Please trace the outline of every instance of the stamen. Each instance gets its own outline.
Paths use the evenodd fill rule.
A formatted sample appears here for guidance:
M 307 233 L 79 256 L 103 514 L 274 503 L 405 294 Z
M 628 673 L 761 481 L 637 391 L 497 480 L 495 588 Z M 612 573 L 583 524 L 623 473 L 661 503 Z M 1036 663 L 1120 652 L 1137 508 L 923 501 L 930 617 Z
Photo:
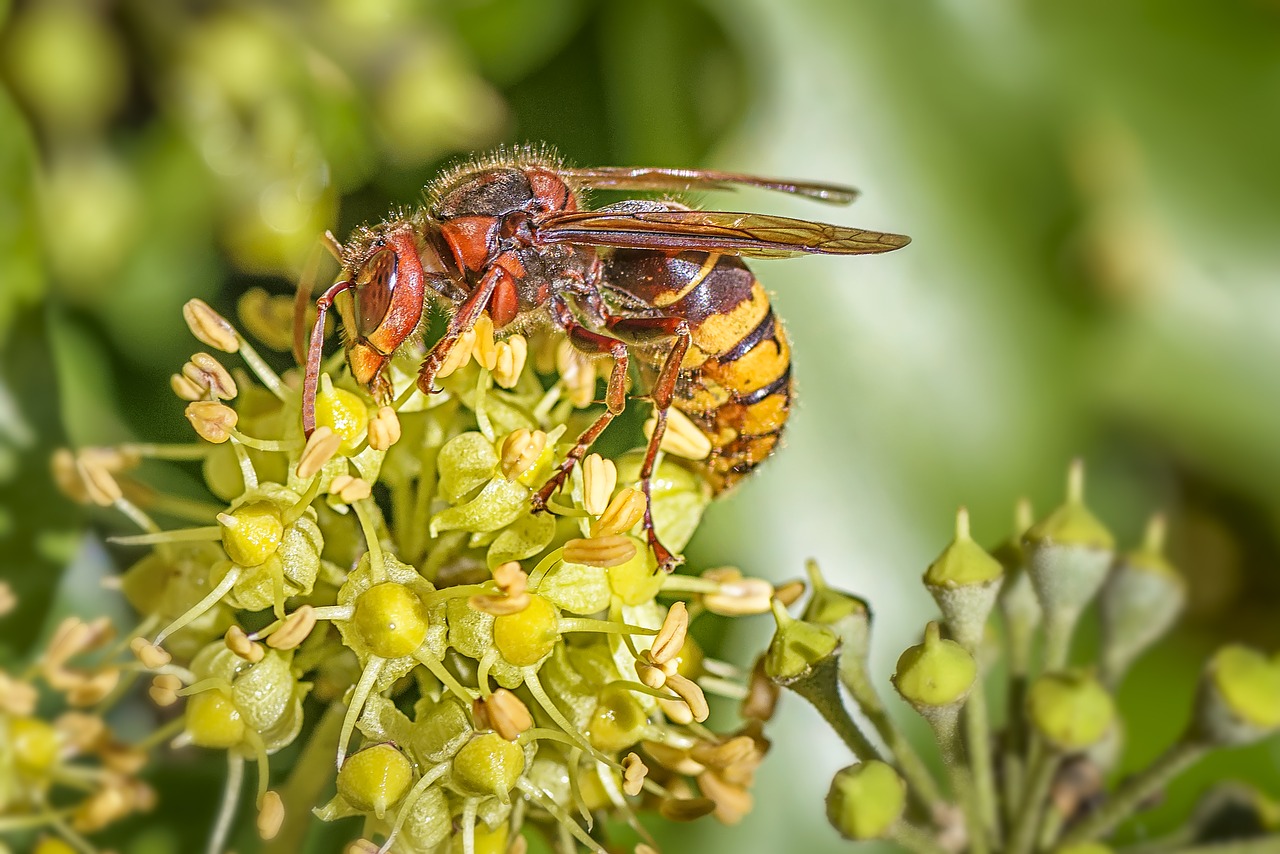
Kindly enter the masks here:
M 492 372 L 495 382 L 502 388 L 510 389 L 516 386 L 523 372 L 526 363 L 528 352 L 527 340 L 521 334 L 508 337 L 496 345 L 495 362 Z
M 571 539 L 564 544 L 563 558 L 565 562 L 606 568 L 620 565 L 628 562 L 636 555 L 637 551 L 634 541 L 629 537 L 620 534 L 584 539 Z
M 583 506 L 587 513 L 593 516 L 602 516 L 610 504 L 610 500 L 617 484 L 617 469 L 612 460 L 606 460 L 597 453 L 591 453 L 583 460 L 581 469 L 583 482 Z

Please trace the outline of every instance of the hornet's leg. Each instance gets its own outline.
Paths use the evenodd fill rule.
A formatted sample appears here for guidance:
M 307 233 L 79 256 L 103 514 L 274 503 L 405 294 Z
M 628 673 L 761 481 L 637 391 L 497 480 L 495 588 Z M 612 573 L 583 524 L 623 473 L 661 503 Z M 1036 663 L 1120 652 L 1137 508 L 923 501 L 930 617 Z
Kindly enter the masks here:
M 624 411 L 626 399 L 626 384 L 629 366 L 628 347 L 623 341 L 591 331 L 580 324 L 563 301 L 554 297 L 550 305 L 554 322 L 564 330 L 574 348 L 589 354 L 611 354 L 614 360 L 606 394 L 606 410 L 579 437 L 565 459 L 547 481 L 533 496 L 532 503 L 536 511 L 544 510 L 551 495 L 563 485 L 575 466 L 585 455 L 590 447 L 612 420 Z
M 691 343 L 691 334 L 686 320 L 673 317 L 643 318 L 616 317 L 609 320 L 609 329 L 631 336 L 642 338 L 660 336 L 674 339 L 661 368 L 651 394 L 655 417 L 655 426 L 647 447 L 641 473 L 641 484 L 646 500 L 643 526 L 650 546 L 662 570 L 669 573 L 683 560 L 672 554 L 659 540 L 653 526 L 651 494 L 651 479 L 656 463 L 657 454 L 665 431 L 668 412 L 671 406 L 681 365 Z
M 497 286 L 504 277 L 510 278 L 510 273 L 496 261 L 489 268 L 476 287 L 452 316 L 445 334 L 432 348 L 420 366 L 417 385 L 424 394 L 435 393 L 434 383 L 437 373 L 447 360 L 450 352 L 462 335 L 473 326 L 489 302 Z
M 317 315 L 312 331 L 306 356 L 302 403 L 302 417 L 304 434 L 309 438 L 315 429 L 316 423 L 315 404 L 323 347 L 323 340 L 326 315 L 337 295 L 353 287 L 353 282 L 343 281 L 330 287 L 316 301 Z

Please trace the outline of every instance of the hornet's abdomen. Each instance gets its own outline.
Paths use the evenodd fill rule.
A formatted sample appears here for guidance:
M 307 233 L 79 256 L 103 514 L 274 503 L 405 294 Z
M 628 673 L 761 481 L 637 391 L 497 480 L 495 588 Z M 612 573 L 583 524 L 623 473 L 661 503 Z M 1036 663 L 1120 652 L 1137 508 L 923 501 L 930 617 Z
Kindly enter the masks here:
M 717 493 L 729 489 L 768 457 L 777 445 L 790 411 L 792 396 L 790 345 L 761 284 L 738 257 L 691 251 L 672 254 L 641 250 L 618 250 L 607 259 L 604 278 L 608 287 L 666 315 L 687 319 L 693 341 L 681 367 L 673 405 L 690 417 L 712 440 L 713 450 L 706 463 L 709 480 Z M 654 350 L 655 368 L 663 353 Z

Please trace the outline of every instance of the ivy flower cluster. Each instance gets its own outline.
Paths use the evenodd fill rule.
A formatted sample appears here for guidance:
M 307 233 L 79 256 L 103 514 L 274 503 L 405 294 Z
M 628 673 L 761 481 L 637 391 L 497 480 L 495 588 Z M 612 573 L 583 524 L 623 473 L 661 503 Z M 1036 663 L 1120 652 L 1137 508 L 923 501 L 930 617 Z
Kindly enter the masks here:
M 1257 742 L 1280 732 L 1280 658 L 1240 645 L 1225 645 L 1206 662 L 1183 735 L 1150 765 L 1109 788 L 1107 782 L 1122 752 L 1124 731 L 1114 697 L 1132 663 L 1173 625 L 1186 602 L 1186 583 L 1162 554 L 1165 522 L 1153 517 L 1140 547 L 1118 554 L 1113 536 L 1084 504 L 1083 469 L 1078 461 L 1069 472 L 1067 501 L 1038 522 L 1023 501 L 1014 535 L 989 554 L 971 538 L 967 511 L 958 513 L 954 540 L 926 570 L 922 579 L 942 614 L 925 628 L 923 642 L 902 652 L 891 680 L 893 688 L 931 727 L 945 767 L 945 779 L 937 779 L 889 715 L 867 668 L 872 613 L 863 600 L 830 587 L 811 564 L 812 595 L 799 620 L 776 602 L 777 631 L 764 661 L 768 676 L 812 702 L 859 760 L 836 774 L 826 801 L 828 820 L 849 841 L 888 839 L 917 854 L 1006 853 L 1110 854 L 1114 833 L 1179 774 L 1211 751 Z M 1198 808 L 1170 835 L 1122 848 L 1126 854 L 1258 854 L 1280 851 L 1280 809 L 1265 794 L 1238 783 L 1221 783 L 1207 792 Z M 1088 607 L 1096 607 L 1102 637 L 1096 660 L 1080 665 L 1069 657 L 1078 622 Z M 1000 679 L 1007 702 L 1000 731 L 994 731 L 985 684 Z
M 526 833 L 541 833 L 559 850 L 604 851 L 602 817 L 631 825 L 639 852 L 657 847 L 636 816 L 649 808 L 676 822 L 711 814 L 732 823 L 751 810 L 751 780 L 768 747 L 761 728 L 771 715 L 777 690 L 759 670 L 751 674 L 704 654 L 689 632 L 690 622 L 706 612 L 732 616 L 768 612 L 775 595 L 799 595 L 725 567 L 694 575 L 660 573 L 642 535 L 641 448 L 610 458 L 588 455 L 546 513 L 531 513 L 530 497 L 560 463 L 591 414 L 600 367 L 556 337 L 495 339 L 486 317 L 455 349 L 434 396 L 412 391 L 421 344 L 409 346 L 392 364 L 392 384 L 408 391 L 392 405 L 379 405 L 345 376 L 337 354 L 325 367 L 316 401 L 317 428 L 308 439 L 300 428 L 300 372 L 276 373 L 236 326 L 197 299 L 183 310 L 190 331 L 207 347 L 174 373 L 171 384 L 197 437 L 187 445 L 134 444 L 60 452 L 53 471 L 66 493 L 87 504 L 118 509 L 142 530 L 113 540 L 134 562 L 118 582 L 141 622 L 111 647 L 112 626 L 71 621 L 49 649 L 37 672 L 72 705 L 89 709 L 43 722 L 30 676 L 7 677 L 0 695 L 0 827 L 35 828 L 51 834 L 48 843 L 94 851 L 85 835 L 156 800 L 134 776 L 160 747 L 193 747 L 225 753 L 228 785 L 207 848 L 223 852 L 236 828 L 235 807 L 243 781 L 256 776 L 257 834 L 283 851 L 300 842 L 311 820 L 363 819 L 350 852 L 523 852 Z M 678 424 L 652 482 L 652 517 L 665 545 L 680 551 L 692 535 L 711 493 L 697 465 L 693 424 Z M 107 724 L 114 701 L 139 679 L 167 721 L 140 745 L 118 745 Z M 141 479 L 148 459 L 198 467 L 212 499 L 196 500 L 152 488 Z M 244 327 L 269 327 L 286 300 L 253 293 L 239 306 Z M 743 701 L 740 727 L 729 732 L 710 729 L 707 692 Z M 91 793 L 76 805 L 54 790 L 70 780 Z M 272 756 L 301 741 L 292 769 L 273 768 Z M 70 669 L 68 660 L 96 651 L 95 668 Z M 97 759 L 100 769 L 70 763 L 83 755 Z

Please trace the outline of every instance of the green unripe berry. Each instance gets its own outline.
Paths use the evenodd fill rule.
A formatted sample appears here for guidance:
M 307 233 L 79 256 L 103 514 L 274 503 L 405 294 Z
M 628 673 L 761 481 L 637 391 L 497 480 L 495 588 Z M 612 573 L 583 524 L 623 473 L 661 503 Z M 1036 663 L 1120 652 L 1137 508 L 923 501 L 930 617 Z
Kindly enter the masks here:
M 883 762 L 873 760 L 845 768 L 835 775 L 826 799 L 827 820 L 844 838 L 852 840 L 868 840 L 882 837 L 902 817 L 906 801 L 906 785 L 893 768 Z
M 934 707 L 948 706 L 963 701 L 976 680 L 977 668 L 973 656 L 957 643 L 941 638 L 940 629 L 935 621 L 927 625 L 923 643 L 909 648 L 900 656 L 892 681 L 901 696 L 915 706 Z
M 1004 567 L 970 537 L 967 509 L 961 508 L 957 514 L 955 538 L 925 572 L 922 580 L 940 608 L 950 635 L 970 652 L 977 650 L 981 643 L 988 617 L 996 602 Z
M 453 783 L 466 793 L 477 796 L 505 794 L 514 787 L 525 767 L 524 752 L 520 746 L 504 739 L 495 733 L 484 733 L 477 736 L 464 745 L 453 759 Z
M 245 734 L 245 721 L 231 699 L 219 690 L 210 690 L 194 695 L 188 702 L 185 718 L 185 729 L 194 744 L 211 749 L 228 749 L 243 743 Z
M 1113 698 L 1093 676 L 1080 672 L 1046 674 L 1035 681 L 1028 691 L 1027 704 L 1028 716 L 1038 732 L 1054 747 L 1065 752 L 1078 752 L 1099 743 L 1112 728 L 1115 718 L 1115 708 Z
M 47 773 L 56 763 L 60 747 L 57 731 L 42 719 L 24 718 L 11 718 L 8 723 L 9 746 L 18 772 L 31 777 L 40 777 Z
M 283 539 L 284 527 L 278 507 L 266 502 L 253 502 L 241 506 L 227 513 L 220 514 L 218 520 L 222 529 L 222 544 L 233 563 L 243 567 L 250 567 L 262 564 L 278 549 Z
M 356 809 L 365 812 L 371 812 L 379 818 L 383 818 L 387 810 L 401 800 L 413 784 L 413 768 L 407 757 L 391 744 L 383 743 L 366 748 L 347 758 L 337 776 L 337 789 L 339 794 Z
M 1084 503 L 1084 474 L 1082 461 L 1075 460 L 1069 471 L 1067 497 L 1065 501 L 1045 518 L 1030 527 L 1026 532 L 1023 539 L 1025 545 L 1032 547 L 1048 544 L 1085 547 L 1110 552 L 1114 547 L 1114 537 Z
M 321 392 L 315 397 L 316 427 L 327 426 L 343 440 L 339 450 L 348 453 L 352 451 L 360 444 L 366 434 L 368 423 L 368 409 L 364 401 L 354 393 L 332 386 L 325 375 Z
M 389 659 L 400 658 L 411 654 L 421 646 L 426 637 L 429 626 L 426 607 L 417 594 L 405 585 L 393 582 L 385 582 L 367 589 L 356 598 L 351 623 L 362 641 L 374 655 Z
M 597 704 L 587 729 L 587 736 L 592 745 L 606 754 L 615 754 L 633 745 L 641 739 L 648 725 L 648 719 L 644 708 L 632 692 L 620 686 L 610 685 L 601 690 Z
M 493 629 L 494 644 L 504 659 L 511 664 L 520 667 L 535 665 L 546 657 L 560 640 L 558 628 L 559 615 L 549 601 L 543 597 L 531 594 L 529 606 L 517 613 L 495 617 Z

